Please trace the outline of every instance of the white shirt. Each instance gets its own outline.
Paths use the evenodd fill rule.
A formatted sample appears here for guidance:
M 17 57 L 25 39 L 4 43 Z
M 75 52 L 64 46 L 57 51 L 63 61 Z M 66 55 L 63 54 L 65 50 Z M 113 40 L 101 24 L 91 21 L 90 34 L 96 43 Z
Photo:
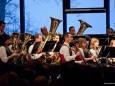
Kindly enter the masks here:
M 100 50 L 101 49 L 97 50 L 99 52 L 95 52 L 97 51 L 93 49 L 90 49 L 91 54 L 97 58 L 99 54 Z
M 68 46 L 62 46 L 60 50 L 60 54 L 64 55 L 64 57 L 67 62 L 73 60 L 75 60 L 76 56 L 74 52 L 72 52 L 72 56 L 70 56 L 69 48 L 70 48 L 69 44 L 65 42 L 63 43 Z
M 9 61 L 8 60 L 6 52 L 6 48 L 3 46 L 1 46 L 0 49 L 0 57 L 1 61 L 5 63 Z

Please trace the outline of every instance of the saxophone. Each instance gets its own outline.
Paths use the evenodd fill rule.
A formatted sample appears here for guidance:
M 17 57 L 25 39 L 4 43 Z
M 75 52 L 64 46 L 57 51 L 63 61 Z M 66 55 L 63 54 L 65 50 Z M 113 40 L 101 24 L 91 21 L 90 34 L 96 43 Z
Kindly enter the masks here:
M 92 28 L 93 27 L 84 21 L 80 20 L 79 19 L 80 25 L 80 27 L 76 35 L 77 36 L 81 36 L 83 33 L 88 27 Z

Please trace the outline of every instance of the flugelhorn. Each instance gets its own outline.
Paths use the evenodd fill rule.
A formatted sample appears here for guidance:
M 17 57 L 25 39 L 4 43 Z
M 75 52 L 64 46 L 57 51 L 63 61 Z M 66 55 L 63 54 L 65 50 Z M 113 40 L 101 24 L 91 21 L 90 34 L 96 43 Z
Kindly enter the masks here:
M 76 35 L 77 36 L 81 36 L 85 30 L 89 27 L 93 28 L 92 27 L 92 26 L 84 21 L 80 20 L 79 19 L 80 23 L 80 27 Z

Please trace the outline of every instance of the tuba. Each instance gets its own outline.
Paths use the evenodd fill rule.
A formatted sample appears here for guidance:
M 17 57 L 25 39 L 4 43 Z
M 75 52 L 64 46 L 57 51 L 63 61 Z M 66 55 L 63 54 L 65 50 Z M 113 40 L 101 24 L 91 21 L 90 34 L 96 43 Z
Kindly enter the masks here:
M 89 27 L 92 28 L 92 26 L 85 22 L 81 20 L 79 20 L 80 22 L 80 27 L 76 35 L 77 36 L 81 36 L 85 30 Z
M 42 46 L 41 52 L 44 47 L 47 41 L 50 41 L 52 39 L 53 33 L 54 35 L 56 31 L 58 26 L 60 23 L 61 21 L 62 23 L 62 20 L 51 17 L 49 18 L 51 18 L 51 22 L 50 31 L 49 31 L 44 43 L 42 42 L 40 45 L 41 48 Z

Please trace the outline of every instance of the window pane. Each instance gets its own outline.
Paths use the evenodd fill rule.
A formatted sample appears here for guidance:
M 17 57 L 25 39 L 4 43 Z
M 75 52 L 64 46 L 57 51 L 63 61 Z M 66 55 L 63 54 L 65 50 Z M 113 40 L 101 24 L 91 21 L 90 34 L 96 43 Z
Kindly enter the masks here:
M 92 26 L 92 28 L 87 28 L 84 32 L 83 34 L 105 34 L 106 32 L 106 14 L 104 13 L 90 13 L 86 14 L 85 13 L 81 14 L 67 14 L 67 27 L 67 31 L 70 31 L 68 29 L 70 26 L 74 26 L 76 29 L 76 33 L 80 27 L 80 22 L 77 20 L 82 20 L 86 22 Z
M 42 26 L 46 26 L 48 28 L 48 32 L 49 31 L 51 23 L 51 21 L 50 16 L 56 18 L 62 19 L 62 11 L 63 13 L 62 8 L 62 0 L 50 0 L 50 3 L 49 0 L 25 0 L 25 12 L 26 12 L 25 16 L 26 20 L 25 18 L 26 22 L 25 20 L 26 24 L 25 22 L 26 32 L 33 34 L 40 33 L 41 33 L 40 29 Z M 63 33 L 62 24 L 63 24 L 62 21 L 58 27 L 56 32 L 59 33 Z
M 7 2 L 5 9 L 6 9 L 5 12 L 5 19 L 6 25 L 5 30 L 7 34 L 12 34 L 14 32 L 20 32 L 20 15 L 19 4 L 19 0 L 11 0 L 11 2 L 10 0 L 8 4 Z
M 71 8 L 91 8 L 104 7 L 104 0 L 70 0 L 71 4 L 70 5 Z
M 114 29 L 115 31 L 115 0 L 111 0 L 110 3 L 110 27 Z

